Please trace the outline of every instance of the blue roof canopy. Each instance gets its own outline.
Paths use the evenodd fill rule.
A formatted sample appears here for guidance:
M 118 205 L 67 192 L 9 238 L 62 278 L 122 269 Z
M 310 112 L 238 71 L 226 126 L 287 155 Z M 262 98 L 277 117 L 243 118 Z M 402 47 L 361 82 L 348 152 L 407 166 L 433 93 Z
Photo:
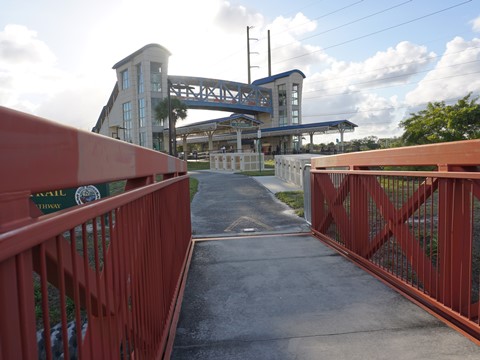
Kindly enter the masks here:
M 303 78 L 307 78 L 306 77 L 303 72 L 297 69 L 295 69 L 289 71 L 274 75 L 264 78 L 258 79 L 252 82 L 252 85 L 260 86 L 261 85 L 268 83 L 274 82 L 275 80 L 290 76 L 293 73 L 299 73 Z

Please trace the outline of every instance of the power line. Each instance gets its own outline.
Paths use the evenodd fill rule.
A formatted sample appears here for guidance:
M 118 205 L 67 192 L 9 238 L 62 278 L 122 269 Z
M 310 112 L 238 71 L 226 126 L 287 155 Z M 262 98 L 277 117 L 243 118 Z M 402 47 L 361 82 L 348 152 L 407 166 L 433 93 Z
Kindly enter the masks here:
M 337 76 L 320 80 L 314 81 L 309 82 L 309 84 L 313 84 L 321 82 L 325 82 L 335 80 L 366 74 L 377 71 L 389 69 L 395 67 L 406 65 L 409 65 L 423 61 L 429 61 L 441 57 L 445 57 L 458 54 L 469 50 L 476 49 L 480 48 L 476 46 L 470 46 L 468 48 L 454 52 L 448 53 L 449 54 L 435 55 L 429 56 L 418 59 L 419 60 L 410 61 L 389 66 L 373 69 L 367 71 L 359 72 L 354 73 L 343 76 Z
M 417 74 L 424 73 L 436 70 L 440 70 L 473 63 L 480 62 L 480 60 L 474 60 L 465 62 L 442 67 L 428 69 L 394 76 L 382 78 L 383 79 L 377 79 L 354 83 L 348 84 L 349 85 L 360 85 L 377 82 L 380 82 L 404 77 Z M 326 88 L 319 90 L 314 90 L 303 92 L 305 93 L 322 91 L 332 89 L 343 87 L 344 86 L 334 86 Z M 318 96 L 305 98 L 310 99 L 322 97 L 322 95 Z M 324 94 L 327 96 L 332 96 L 332 94 Z M 419 83 L 417 82 L 412 82 L 407 84 Z M 337 95 L 341 95 L 344 93 L 340 93 Z M 464 76 L 462 75 L 454 75 L 457 76 Z M 426 81 L 432 81 L 430 80 L 423 80 Z M 443 77 L 438 79 L 444 79 Z M 400 86 L 398 85 L 392 85 L 395 86 Z M 366 90 L 360 90 L 363 91 L 368 91 Z M 435 78 L 431 80 L 436 80 Z
M 351 111 L 332 113 L 318 114 L 306 115 L 302 115 L 303 118 L 310 117 L 319 117 L 330 116 L 345 115 L 349 115 L 361 113 L 370 113 L 380 111 L 392 110 L 396 110 L 404 108 L 411 108 L 411 105 L 403 105 L 401 106 L 393 106 L 382 108 L 373 108 L 365 110 L 361 110 Z M 462 97 L 458 97 L 458 98 L 442 100 L 446 103 L 456 101 Z M 430 102 L 420 103 L 415 105 L 415 107 L 428 105 Z M 462 76 L 470 75 L 480 73 L 480 72 L 475 72 L 461 75 Z M 446 78 L 450 78 L 455 76 L 445 77 Z M 441 79 L 436 79 L 439 80 Z
M 389 30 L 409 24 L 432 16 L 452 9 L 466 4 L 473 0 L 468 0 L 457 4 L 434 12 L 415 18 L 411 20 L 407 21 L 391 26 L 351 39 L 317 50 L 313 51 L 300 55 L 282 60 L 275 63 L 276 64 L 303 57 L 311 55 L 318 52 L 323 51 L 343 45 L 375 35 Z
M 289 28 L 277 33 L 274 33 L 274 35 L 278 35 L 288 31 L 313 22 L 326 17 L 342 11 L 363 2 L 365 0 L 360 0 L 330 12 L 322 15 L 316 18 L 314 18 L 306 22 Z M 273 49 L 274 50 L 292 44 L 292 43 L 284 45 Z M 266 38 L 262 38 L 261 40 L 265 39 Z M 412 1 L 414 0 L 410 0 L 408 1 Z
M 408 0 L 398 4 L 385 9 L 368 15 L 354 20 L 343 24 L 329 29 L 315 34 L 298 40 L 296 41 L 302 41 L 310 39 L 321 35 L 347 26 L 375 16 L 386 12 L 393 9 L 397 8 L 406 4 L 413 1 L 414 0 Z M 297 42 L 292 42 L 272 49 L 272 51 L 277 50 L 279 49 L 296 43 Z M 290 29 L 283 31 L 284 32 L 289 30 Z
M 320 0 L 318 1 L 313 1 L 304 6 L 299 9 L 295 11 L 289 12 L 291 13 L 287 16 L 294 14 L 295 14 L 313 5 L 314 4 L 316 4 L 324 1 L 325 0 Z

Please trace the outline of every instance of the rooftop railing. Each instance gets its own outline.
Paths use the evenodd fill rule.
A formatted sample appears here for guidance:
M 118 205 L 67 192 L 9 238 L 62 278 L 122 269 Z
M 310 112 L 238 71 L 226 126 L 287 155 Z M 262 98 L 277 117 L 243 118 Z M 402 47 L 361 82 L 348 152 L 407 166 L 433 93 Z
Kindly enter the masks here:
M 346 154 L 312 159 L 311 185 L 312 191 L 312 229 L 319 238 L 385 281 L 389 283 L 426 308 L 437 313 L 474 339 L 480 340 L 480 177 L 480 140 L 458 142 Z
M 170 327 L 185 265 L 188 261 L 191 244 L 189 185 L 185 162 L 160 153 L 106 137 L 78 130 L 15 111 L 0 107 L 0 161 L 2 176 L 0 183 L 0 359 L 74 358 L 85 359 L 133 358 L 140 359 L 161 358 L 168 349 Z M 125 189 L 118 194 L 44 215 L 32 201 L 32 195 L 95 184 L 115 182 Z

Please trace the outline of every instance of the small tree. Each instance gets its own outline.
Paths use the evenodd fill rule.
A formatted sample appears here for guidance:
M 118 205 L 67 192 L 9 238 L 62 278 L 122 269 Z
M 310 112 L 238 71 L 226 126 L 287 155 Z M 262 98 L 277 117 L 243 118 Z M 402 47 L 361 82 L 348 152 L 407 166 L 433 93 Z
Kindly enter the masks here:
M 180 119 L 184 120 L 187 116 L 187 106 L 182 101 L 177 98 L 170 98 L 170 104 L 172 116 L 173 124 L 173 130 L 169 133 L 173 134 L 173 141 L 175 138 L 175 129 L 177 120 Z M 162 121 L 166 121 L 169 117 L 169 98 L 164 98 L 155 108 L 155 119 Z M 174 152 L 176 155 L 175 141 L 171 144 L 174 146 Z M 168 140 L 172 143 L 172 138 Z
M 408 118 L 400 122 L 399 126 L 405 129 L 402 139 L 406 145 L 413 145 L 453 141 L 480 138 L 480 105 L 476 103 L 478 97 L 471 99 L 471 93 L 458 101 L 455 105 L 445 105 L 444 101 L 440 102 L 428 103 L 426 109 L 413 114 Z
M 172 98 L 170 99 L 172 115 L 174 125 L 178 119 L 184 120 L 187 116 L 187 106 L 182 101 L 177 98 Z M 162 120 L 164 121 L 168 119 L 169 113 L 169 103 L 168 98 L 166 98 L 159 102 L 155 108 L 155 118 L 158 120 Z

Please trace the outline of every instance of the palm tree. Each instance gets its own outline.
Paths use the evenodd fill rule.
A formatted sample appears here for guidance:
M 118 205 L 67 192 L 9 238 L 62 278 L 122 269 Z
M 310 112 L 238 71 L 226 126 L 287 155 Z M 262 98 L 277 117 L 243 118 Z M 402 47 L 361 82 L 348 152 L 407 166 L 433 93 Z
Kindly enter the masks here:
M 169 134 L 171 134 L 171 138 L 169 139 L 171 146 L 169 146 L 170 151 L 170 155 L 176 155 L 176 132 L 175 134 L 176 121 L 179 119 L 184 120 L 187 116 L 187 106 L 182 101 L 177 98 L 164 98 L 155 108 L 155 117 L 157 120 L 164 121 L 169 118 L 169 109 L 171 109 L 172 119 L 172 128 Z M 169 126 L 170 129 L 170 123 Z

